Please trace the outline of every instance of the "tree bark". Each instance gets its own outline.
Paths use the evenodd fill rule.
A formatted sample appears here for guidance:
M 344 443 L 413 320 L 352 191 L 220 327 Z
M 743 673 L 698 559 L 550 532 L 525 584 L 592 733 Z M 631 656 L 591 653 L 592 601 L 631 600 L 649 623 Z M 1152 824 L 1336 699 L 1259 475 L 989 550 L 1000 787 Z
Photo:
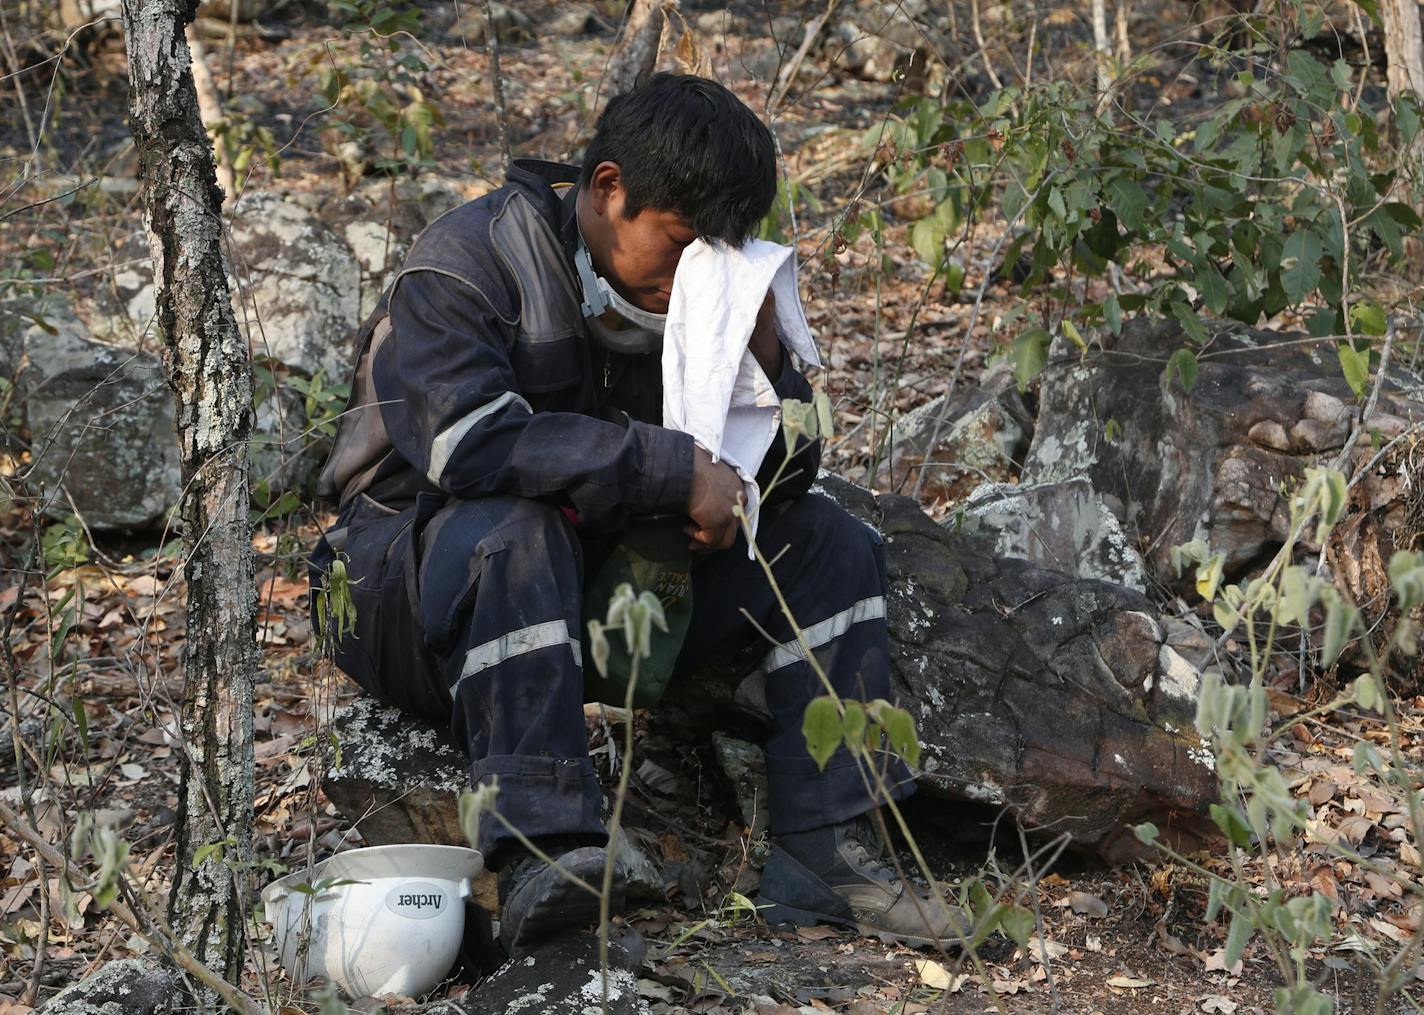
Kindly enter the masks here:
M 252 699 L 257 658 L 254 566 L 249 527 L 248 441 L 252 427 L 252 375 L 249 351 L 235 323 L 221 249 L 223 196 L 216 183 L 213 153 L 200 116 L 184 28 L 196 14 L 197 0 L 124 0 L 122 11 L 130 76 L 130 124 L 138 152 L 158 288 L 157 320 L 165 346 L 166 375 L 175 395 L 184 492 L 181 508 L 188 592 L 182 728 L 185 742 L 179 800 L 176 865 L 169 919 L 194 957 L 235 982 L 242 968 L 243 862 L 251 859 L 253 807 Z M 196 865 L 196 852 L 210 844 L 225 844 Z
M 1416 0 L 1383 0 L 1379 8 L 1384 25 L 1384 36 L 1387 64 L 1387 81 L 1390 98 L 1395 99 L 1406 93 L 1412 93 L 1418 98 L 1424 98 L 1424 41 L 1421 37 L 1421 20 Z
M 601 100 L 604 104 L 634 87 L 651 74 L 656 64 L 663 30 L 666 20 L 664 6 L 670 0 L 633 0 L 625 21 L 621 36 L 600 85 Z

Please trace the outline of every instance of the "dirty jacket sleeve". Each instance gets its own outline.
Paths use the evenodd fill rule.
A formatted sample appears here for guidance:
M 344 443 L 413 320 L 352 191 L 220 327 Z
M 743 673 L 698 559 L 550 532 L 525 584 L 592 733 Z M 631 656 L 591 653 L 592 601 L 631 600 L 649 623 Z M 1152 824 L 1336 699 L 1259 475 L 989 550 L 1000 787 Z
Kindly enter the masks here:
M 534 411 L 518 384 L 509 351 L 513 330 L 475 287 L 437 271 L 417 270 L 402 275 L 390 296 L 391 337 L 373 363 L 373 379 L 390 439 L 402 456 L 444 492 L 463 498 L 500 494 L 567 500 L 587 522 L 600 526 L 619 526 L 628 515 L 685 511 L 690 489 L 693 463 L 692 442 L 689 436 L 634 420 L 626 427 L 576 412 Z
M 770 503 L 801 496 L 806 493 L 814 482 L 820 467 L 822 444 L 820 440 L 810 441 L 798 437 L 796 451 L 782 470 L 786 455 L 784 431 L 779 429 L 758 473 L 758 483 L 764 491 L 781 468 L 781 475 L 766 500 Z M 810 402 L 813 397 L 813 390 L 808 380 L 794 368 L 790 355 L 782 348 L 782 370 L 773 387 L 779 398 Z

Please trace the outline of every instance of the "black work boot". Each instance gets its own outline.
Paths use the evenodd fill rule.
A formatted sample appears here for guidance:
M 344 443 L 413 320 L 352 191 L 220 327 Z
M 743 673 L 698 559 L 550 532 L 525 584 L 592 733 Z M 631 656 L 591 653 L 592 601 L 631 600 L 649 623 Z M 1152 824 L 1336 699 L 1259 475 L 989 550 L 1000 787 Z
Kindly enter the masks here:
M 601 887 L 608 853 L 604 847 L 582 846 L 561 852 L 556 849 L 545 849 L 562 871 L 529 853 L 510 863 L 499 873 L 497 885 L 501 912 L 500 940 L 510 957 L 515 957 L 564 930 L 596 928 L 599 920 L 599 898 L 566 877 L 563 872 L 576 876 L 596 889 Z M 620 865 L 615 865 L 609 916 L 620 914 L 624 904 L 626 879 Z
M 788 923 L 803 926 L 825 923 L 854 928 L 863 934 L 912 946 L 954 946 L 970 931 L 970 920 L 964 910 L 916 890 L 899 878 L 892 864 L 884 858 L 881 839 L 868 815 L 842 823 L 775 837 L 760 886 L 758 908 L 769 924 Z

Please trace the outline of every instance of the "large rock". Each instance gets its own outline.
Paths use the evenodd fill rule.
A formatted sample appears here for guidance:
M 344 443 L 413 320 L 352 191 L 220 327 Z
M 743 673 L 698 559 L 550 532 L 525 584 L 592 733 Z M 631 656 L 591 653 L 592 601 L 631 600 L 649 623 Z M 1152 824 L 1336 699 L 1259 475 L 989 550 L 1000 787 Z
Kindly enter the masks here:
M 25 335 L 24 346 L 27 363 L 18 386 L 30 431 L 34 458 L 33 485 L 44 490 L 46 511 L 62 515 L 70 510 L 65 490 L 90 527 L 99 530 L 134 528 L 161 523 L 180 496 L 180 471 L 173 402 L 160 361 L 153 354 L 94 341 L 73 313 L 62 310 L 48 316 L 50 331 L 35 325 Z
M 641 942 L 628 947 L 610 940 L 607 980 L 607 1008 L 603 1009 L 604 981 L 600 969 L 598 937 L 587 934 L 566 934 L 542 945 L 533 954 L 513 959 L 466 995 L 460 1005 L 468 1015 L 586 1015 L 606 1011 L 608 1015 L 641 1015 L 648 1011 L 648 1004 L 639 997 L 636 973 L 642 960 Z
M 1329 344 L 1302 342 L 1301 335 L 1242 330 L 1217 336 L 1189 394 L 1178 383 L 1164 389 L 1159 382 L 1163 361 L 1187 341 L 1178 322 L 1140 319 L 1126 324 L 1120 337 L 1103 336 L 1104 348 L 1082 355 L 1056 344 L 1042 378 L 1042 401 L 1036 432 L 1025 463 L 1024 482 L 1050 483 L 1086 476 L 1122 522 L 1131 540 L 1148 548 L 1146 561 L 1155 580 L 1177 584 L 1170 560 L 1172 547 L 1200 538 L 1225 555 L 1227 576 L 1237 577 L 1280 547 L 1290 523 L 1280 488 L 1298 482 L 1308 466 L 1327 464 L 1337 457 L 1360 411 Z M 1395 366 L 1355 454 L 1357 459 L 1373 454 L 1368 435 L 1372 430 L 1387 440 L 1424 419 L 1424 382 Z M 1393 544 L 1392 531 L 1409 524 L 1403 504 L 1384 513 L 1385 543 Z
M 986 484 L 975 489 L 961 510 L 946 524 L 957 525 L 961 531 L 983 533 L 992 540 L 995 553 L 1085 578 L 1104 580 L 1145 593 L 1146 576 L 1142 557 L 1124 534 L 1121 525 L 1086 479 L 1080 477 L 1058 483 L 1030 484 Z
M 45 1015 L 165 1015 L 179 1007 L 188 1007 L 191 1002 L 182 991 L 175 973 L 152 962 L 136 959 L 123 959 L 108 962 L 91 976 L 62 990 L 44 1005 Z
M 340 710 L 335 720 L 336 745 L 322 788 L 339 811 L 354 820 L 359 819 L 361 835 L 369 846 L 415 842 L 468 846 L 458 819 L 458 794 L 468 786 L 466 764 L 445 727 L 411 719 L 395 708 L 385 707 L 372 698 L 362 697 Z
M 925 471 L 924 488 L 958 501 L 983 482 L 1005 482 L 1015 477 L 1034 431 L 1033 418 L 1016 388 L 1011 371 L 1003 369 L 991 372 L 980 386 L 962 386 L 952 395 L 943 395 L 913 410 L 896 422 L 891 431 L 893 477 L 914 477 L 919 470 Z
M 361 266 L 345 240 L 328 228 L 315 212 L 279 192 L 264 192 L 245 197 L 237 208 L 231 232 L 239 261 L 234 267 L 241 282 L 238 319 L 256 356 L 267 356 L 310 377 L 320 370 L 329 383 L 343 383 L 350 372 L 353 336 L 360 320 Z
M 1189 841 L 1204 830 L 1203 814 L 1218 792 L 1210 753 L 1193 731 L 1199 668 L 1211 655 L 1210 640 L 1188 625 L 1163 622 L 1141 592 L 998 557 L 986 540 L 938 526 L 909 498 L 874 495 L 823 473 L 817 488 L 885 535 L 890 589 L 888 604 L 895 691 L 916 715 L 923 751 L 919 782 L 926 795 L 1003 806 L 1028 826 L 1070 833 L 1077 847 L 1116 861 L 1138 854 L 1130 826 L 1149 820 Z M 409 841 L 416 835 L 458 834 L 453 783 L 464 771 L 431 752 L 432 730 L 365 703 L 358 735 L 344 716 L 337 719 L 344 764 L 327 782 L 327 794 L 348 817 L 371 813 L 360 826 L 368 842 Z M 686 716 L 697 715 L 703 731 L 766 719 L 764 676 L 745 667 L 725 666 L 673 684 L 659 708 L 673 725 L 694 731 Z

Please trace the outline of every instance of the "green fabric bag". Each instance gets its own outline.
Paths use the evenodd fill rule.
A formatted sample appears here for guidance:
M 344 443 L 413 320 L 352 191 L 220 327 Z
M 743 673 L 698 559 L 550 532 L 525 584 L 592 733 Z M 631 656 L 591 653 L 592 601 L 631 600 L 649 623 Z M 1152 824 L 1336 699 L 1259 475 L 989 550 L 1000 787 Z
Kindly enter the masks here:
M 615 589 L 624 582 L 631 585 L 635 594 L 651 591 L 663 605 L 668 630 L 651 629 L 651 654 L 640 661 L 634 699 L 635 707 L 650 707 L 660 699 L 670 680 L 692 618 L 691 554 L 682 516 L 665 515 L 635 519 L 614 548 L 606 562 L 586 588 L 584 596 L 584 632 L 589 620 L 603 621 Z M 600 675 L 585 651 L 585 700 L 621 706 L 624 702 L 632 663 L 622 631 L 607 631 L 610 652 L 606 678 Z

